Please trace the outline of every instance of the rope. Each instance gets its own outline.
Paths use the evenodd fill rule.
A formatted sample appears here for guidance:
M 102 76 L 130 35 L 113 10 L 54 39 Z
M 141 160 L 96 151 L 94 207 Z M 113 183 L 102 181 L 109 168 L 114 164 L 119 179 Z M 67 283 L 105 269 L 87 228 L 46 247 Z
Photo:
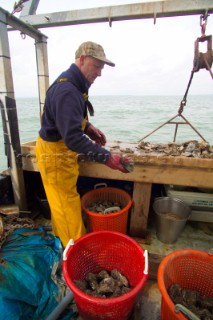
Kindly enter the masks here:
M 2 245 L 6 240 L 9 235 L 13 233 L 14 230 L 22 228 L 28 228 L 32 229 L 36 227 L 35 223 L 32 219 L 28 218 L 21 218 L 14 216 L 7 216 L 2 218 L 3 220 L 3 232 L 4 233 L 0 234 L 0 249 Z

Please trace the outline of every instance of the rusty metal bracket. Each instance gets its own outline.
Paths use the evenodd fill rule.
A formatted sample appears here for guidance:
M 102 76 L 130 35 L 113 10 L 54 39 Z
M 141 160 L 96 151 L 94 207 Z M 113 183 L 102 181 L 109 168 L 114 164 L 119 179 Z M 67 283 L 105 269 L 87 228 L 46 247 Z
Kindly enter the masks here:
M 200 18 L 201 34 L 203 36 L 205 36 L 206 27 L 207 23 L 208 15 L 209 17 L 208 10 L 206 10 L 205 14 L 201 15 Z

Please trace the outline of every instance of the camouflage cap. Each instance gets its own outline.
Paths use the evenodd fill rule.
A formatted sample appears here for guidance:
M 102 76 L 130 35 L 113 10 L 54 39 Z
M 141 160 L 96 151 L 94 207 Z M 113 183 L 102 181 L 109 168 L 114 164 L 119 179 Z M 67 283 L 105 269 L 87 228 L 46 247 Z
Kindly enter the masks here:
M 87 42 L 85 42 L 80 45 L 75 54 L 75 57 L 76 59 L 80 57 L 80 55 L 84 55 L 92 57 L 97 59 L 101 61 L 110 66 L 114 67 L 115 65 L 114 63 L 107 59 L 104 51 L 102 46 L 96 43 L 89 41 Z

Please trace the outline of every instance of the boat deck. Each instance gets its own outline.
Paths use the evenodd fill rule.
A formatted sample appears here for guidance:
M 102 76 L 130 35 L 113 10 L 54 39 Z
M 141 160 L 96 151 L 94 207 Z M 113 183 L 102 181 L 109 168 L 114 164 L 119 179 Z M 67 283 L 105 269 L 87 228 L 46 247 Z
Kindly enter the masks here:
M 148 250 L 149 256 L 149 278 L 139 295 L 132 315 L 129 320 L 160 320 L 161 306 L 161 294 L 158 287 L 157 278 L 157 273 L 158 267 L 161 261 L 166 255 L 175 250 L 186 249 L 195 249 L 208 252 L 213 252 L 213 244 L 212 240 L 213 234 L 213 224 L 193 221 L 188 221 L 184 229 L 177 240 L 174 244 L 165 244 L 158 240 L 155 229 L 155 223 L 152 218 L 153 212 L 150 212 L 150 217 L 146 238 L 134 238 L 144 249 Z M 51 225 L 51 221 L 40 216 L 38 221 L 40 225 Z M 69 306 L 74 310 L 76 310 L 76 306 L 74 302 Z M 82 320 L 78 315 L 75 320 Z

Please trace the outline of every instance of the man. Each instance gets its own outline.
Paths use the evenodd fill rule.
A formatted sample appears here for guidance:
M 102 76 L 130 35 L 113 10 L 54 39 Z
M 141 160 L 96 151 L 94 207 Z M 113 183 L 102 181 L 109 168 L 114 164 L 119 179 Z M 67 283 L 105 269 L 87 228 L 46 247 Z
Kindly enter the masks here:
M 91 41 L 82 43 L 76 52 L 75 57 L 75 61 L 68 70 L 62 73 L 50 87 L 47 92 L 42 119 L 42 124 L 36 144 L 36 155 L 40 172 L 48 201 L 50 206 L 53 231 L 55 235 L 59 237 L 65 248 L 70 238 L 75 240 L 86 233 L 82 218 L 80 197 L 76 189 L 76 185 L 79 174 L 78 155 L 85 157 L 91 160 L 105 164 L 112 169 L 127 172 L 121 163 L 121 156 L 111 153 L 103 147 L 106 142 L 106 137 L 99 129 L 94 127 L 88 120 L 87 112 L 93 115 L 93 108 L 91 104 L 88 100 L 88 90 L 98 76 L 100 76 L 105 64 L 112 66 L 116 65 L 106 58 L 103 48 L 97 44 Z M 128 163 L 128 159 L 124 160 Z

